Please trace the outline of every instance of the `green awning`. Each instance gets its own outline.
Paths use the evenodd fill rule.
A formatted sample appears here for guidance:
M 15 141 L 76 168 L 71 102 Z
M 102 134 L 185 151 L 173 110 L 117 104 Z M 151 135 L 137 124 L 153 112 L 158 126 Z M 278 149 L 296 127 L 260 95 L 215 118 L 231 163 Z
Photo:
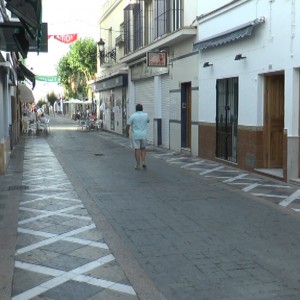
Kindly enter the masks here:
M 28 27 L 29 28 L 31 33 L 34 34 L 33 38 L 34 38 L 38 35 L 34 35 L 40 30 L 41 23 L 42 11 L 42 4 L 41 0 L 6 0 L 6 8 L 12 12 L 19 18 L 21 22 L 25 22 Z
M 42 0 L 6 0 L 6 8 L 9 10 L 19 18 L 25 29 L 31 38 L 36 40 L 38 45 L 38 52 L 42 33 Z
M 34 89 L 35 85 L 35 74 L 33 73 L 20 62 L 18 62 L 18 66 L 16 72 L 17 70 L 18 80 L 22 81 L 26 79 L 26 78 L 30 81 L 32 82 L 32 89 Z
M 24 28 L 21 22 L 12 22 L 6 21 L 0 24 L 0 36 L 4 36 L 0 41 L 0 50 L 8 52 L 20 52 L 14 39 L 14 35 L 20 32 Z M 29 48 L 28 52 L 48 52 L 48 23 L 42 23 L 42 35 L 40 40 L 39 45 L 37 40 L 30 37 L 26 31 L 24 36 L 29 43 Z

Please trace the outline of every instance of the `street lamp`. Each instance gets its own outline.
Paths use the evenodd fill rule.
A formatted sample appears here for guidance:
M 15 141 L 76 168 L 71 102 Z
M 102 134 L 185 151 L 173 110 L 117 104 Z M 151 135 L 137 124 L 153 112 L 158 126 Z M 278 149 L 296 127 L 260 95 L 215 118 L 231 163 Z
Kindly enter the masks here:
M 104 47 L 105 43 L 101 37 L 98 43 L 97 42 L 99 49 L 99 54 L 100 60 L 100 64 L 103 64 L 105 55 L 105 52 Z

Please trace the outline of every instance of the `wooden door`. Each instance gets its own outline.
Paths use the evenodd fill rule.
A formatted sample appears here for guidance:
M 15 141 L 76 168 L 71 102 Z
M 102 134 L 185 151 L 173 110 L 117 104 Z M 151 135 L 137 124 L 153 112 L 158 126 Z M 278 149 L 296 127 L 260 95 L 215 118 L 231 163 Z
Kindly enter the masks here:
M 264 109 L 265 107 L 264 120 L 264 163 L 265 167 L 270 168 L 283 168 L 283 143 L 284 121 L 284 75 L 280 74 L 281 75 L 265 76 L 265 101 Z

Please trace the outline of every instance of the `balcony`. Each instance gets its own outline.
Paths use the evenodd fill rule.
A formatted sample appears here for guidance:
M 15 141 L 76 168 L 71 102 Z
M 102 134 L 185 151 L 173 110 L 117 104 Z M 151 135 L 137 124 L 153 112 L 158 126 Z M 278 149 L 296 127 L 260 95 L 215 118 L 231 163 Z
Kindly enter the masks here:
M 99 41 L 97 44 L 98 44 L 99 52 L 100 65 L 103 67 L 107 67 L 112 65 L 112 64 L 116 62 L 116 48 L 106 47 L 105 48 L 105 43 L 101 37 Z
M 196 36 L 197 34 L 197 28 L 195 27 L 183 27 L 169 34 L 167 34 L 163 37 L 145 46 L 127 54 L 119 59 L 121 63 L 125 63 L 127 64 L 139 59 L 145 57 L 146 53 L 153 50 L 166 48 L 176 44 L 184 42 L 186 40 Z
M 113 65 L 116 61 L 116 49 L 114 48 L 112 49 L 105 49 L 101 52 L 100 53 L 100 65 L 103 67 L 108 67 Z

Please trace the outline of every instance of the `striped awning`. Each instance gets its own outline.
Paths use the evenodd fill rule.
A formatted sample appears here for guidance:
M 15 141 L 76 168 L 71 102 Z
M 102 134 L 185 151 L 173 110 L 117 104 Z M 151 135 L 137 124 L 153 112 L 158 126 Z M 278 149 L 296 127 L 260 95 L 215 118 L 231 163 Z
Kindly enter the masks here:
M 31 89 L 24 84 L 20 83 L 18 85 L 18 92 L 19 98 L 22 103 L 33 103 L 35 100 L 35 98 Z
M 252 35 L 253 31 L 253 28 L 259 24 L 263 23 L 265 20 L 264 16 L 263 18 L 258 18 L 254 20 L 239 26 L 226 31 L 216 35 L 210 37 L 199 41 L 193 44 L 193 52 L 195 51 L 204 50 L 206 49 L 215 47 L 241 39 Z

